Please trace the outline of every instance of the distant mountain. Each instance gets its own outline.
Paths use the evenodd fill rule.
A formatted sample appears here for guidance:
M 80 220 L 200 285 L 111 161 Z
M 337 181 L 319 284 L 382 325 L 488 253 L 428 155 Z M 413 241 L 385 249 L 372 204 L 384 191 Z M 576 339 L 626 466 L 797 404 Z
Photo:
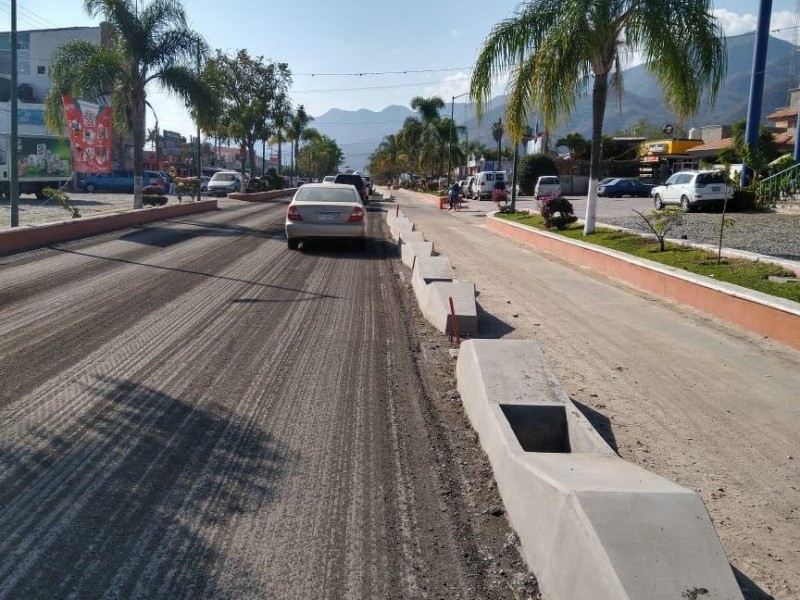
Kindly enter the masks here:
M 362 170 L 368 161 L 370 155 L 386 135 L 394 133 L 400 129 L 406 118 L 415 114 L 410 108 L 394 105 L 385 108 L 379 112 L 362 109 L 355 111 L 346 111 L 338 109 L 331 109 L 311 122 L 310 126 L 336 140 L 346 156 L 342 168 L 348 167 L 357 170 Z
M 335 139 L 346 153 L 346 165 L 361 170 L 384 136 L 398 131 L 406 117 L 414 115 L 410 108 L 394 105 L 377 112 L 367 110 L 349 111 L 332 109 L 312 122 L 312 126 Z M 728 38 L 728 69 L 713 108 L 704 101 L 699 112 L 686 124 L 690 127 L 717 124 L 729 124 L 745 119 L 748 107 L 753 54 L 754 34 Z M 615 97 L 609 96 L 604 123 L 604 132 L 611 133 L 642 119 L 657 123 L 675 122 L 674 116 L 666 107 L 661 89 L 642 64 L 625 71 L 622 107 L 620 112 Z M 766 116 L 775 110 L 788 104 L 789 90 L 798 87 L 798 77 L 790 74 L 790 67 L 797 51 L 793 45 L 777 38 L 770 37 L 768 48 L 761 121 L 766 124 Z M 505 96 L 499 96 L 492 100 L 490 108 L 478 124 L 472 107 L 456 102 L 454 112 L 456 122 L 467 127 L 470 140 L 477 139 L 491 148 L 496 144 L 491 135 L 491 124 L 503 117 L 505 109 Z M 577 130 L 588 138 L 591 133 L 591 99 L 589 93 L 576 107 L 569 120 L 558 125 L 552 135 L 558 137 Z M 449 102 L 442 115 L 449 114 Z M 532 118 L 530 125 L 535 127 L 536 123 Z

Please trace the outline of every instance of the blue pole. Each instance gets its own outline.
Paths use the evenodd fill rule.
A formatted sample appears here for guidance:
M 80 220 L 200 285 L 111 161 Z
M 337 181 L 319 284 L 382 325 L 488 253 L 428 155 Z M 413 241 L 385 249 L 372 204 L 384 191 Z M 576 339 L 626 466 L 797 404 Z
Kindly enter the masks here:
M 761 0 L 760 4 L 753 59 L 753 63 L 745 139 L 747 144 L 753 152 L 757 149 L 760 124 L 760 117 L 762 106 L 767 50 L 769 35 L 769 26 L 772 9 L 772 0 Z M 746 182 L 746 165 L 743 165 L 740 182 L 743 188 Z

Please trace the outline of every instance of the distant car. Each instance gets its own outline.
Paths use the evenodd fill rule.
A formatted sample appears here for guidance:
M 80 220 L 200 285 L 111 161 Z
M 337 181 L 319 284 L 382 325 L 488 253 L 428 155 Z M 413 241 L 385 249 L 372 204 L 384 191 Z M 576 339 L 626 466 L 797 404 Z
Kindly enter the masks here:
M 685 212 L 704 206 L 710 206 L 721 207 L 725 201 L 733 198 L 733 187 L 724 171 L 704 171 L 688 170 L 674 173 L 663 185 L 654 187 L 652 193 L 655 209 L 660 210 L 666 205 L 680 205 Z
M 298 177 L 296 180 L 296 186 L 299 187 L 306 184 L 310 182 L 311 181 L 307 178 L 303 177 Z
M 201 176 L 200 180 L 201 182 L 201 193 L 207 193 L 208 191 L 208 185 L 209 183 L 211 178 L 207 176 Z
M 369 197 L 367 193 L 367 189 L 364 183 L 362 176 L 356 173 L 345 173 L 336 175 L 334 182 L 338 184 L 348 184 L 354 186 L 358 192 L 362 200 L 365 204 L 369 202 Z
M 219 171 L 212 176 L 208 183 L 208 194 L 212 196 L 225 196 L 229 193 L 237 192 L 243 189 L 242 173 L 234 171 Z
M 372 180 L 370 176 L 361 176 L 364 181 L 367 191 L 368 196 L 372 194 L 373 192 L 373 185 Z
M 92 193 L 96 191 L 117 192 L 130 193 L 134 191 L 134 171 L 131 169 L 115 169 L 109 172 L 91 173 L 79 173 L 77 177 L 76 189 Z M 154 171 L 142 171 L 142 184 L 144 188 L 150 185 L 163 186 L 162 176 L 160 172 Z
M 469 198 L 471 195 L 471 189 L 473 184 L 475 180 L 475 176 L 469 176 L 467 179 L 461 182 L 461 188 L 462 194 L 465 198 Z
M 310 183 L 299 187 L 287 209 L 285 227 L 288 249 L 297 250 L 301 241 L 312 239 L 348 239 L 356 241 L 361 249 L 365 248 L 367 231 L 367 214 L 358 190 L 351 184 Z
M 331 175 L 327 176 L 326 175 L 323 179 L 323 183 L 334 183 L 335 179 L 335 176 Z
M 546 196 L 558 196 L 562 193 L 559 176 L 543 176 L 539 177 L 534 189 L 534 196 L 536 200 Z
M 598 185 L 597 196 L 614 197 L 630 196 L 635 197 L 650 197 L 653 185 L 644 183 L 639 178 L 613 178 Z

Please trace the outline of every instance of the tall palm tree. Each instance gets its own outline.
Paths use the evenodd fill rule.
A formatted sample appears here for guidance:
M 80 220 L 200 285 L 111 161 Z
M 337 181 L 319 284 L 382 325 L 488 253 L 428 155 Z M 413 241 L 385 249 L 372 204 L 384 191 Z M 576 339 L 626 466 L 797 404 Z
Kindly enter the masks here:
M 299 105 L 298 109 L 292 117 L 289 126 L 289 131 L 292 143 L 292 169 L 295 175 L 297 174 L 297 158 L 299 150 L 299 143 L 305 130 L 313 117 L 307 114 L 303 105 Z
M 509 74 L 506 117 L 509 132 L 514 140 L 519 140 L 530 115 L 536 111 L 542 113 L 547 127 L 552 128 L 559 117 L 567 117 L 591 86 L 593 117 L 589 189 L 584 235 L 595 231 L 597 178 L 599 173 L 602 129 L 609 88 L 616 92 L 619 102 L 623 92 L 622 58 L 628 53 L 640 52 L 646 68 L 664 88 L 665 100 L 680 118 L 696 113 L 705 92 L 712 104 L 727 66 L 727 55 L 720 25 L 711 12 L 712 0 L 530 0 L 519 5 L 513 16 L 495 25 L 480 51 L 472 74 L 470 95 L 480 116 L 491 97 L 494 76 Z
M 55 50 L 51 64 L 52 86 L 45 99 L 45 114 L 48 127 L 62 132 L 65 124 L 61 97 L 66 95 L 95 100 L 109 94 L 115 115 L 115 126 L 132 135 L 134 156 L 134 208 L 142 208 L 142 168 L 146 121 L 147 89 L 150 83 L 158 84 L 187 102 L 203 105 L 202 97 L 207 94 L 204 84 L 197 75 L 195 62 L 199 54 L 206 55 L 207 47 L 201 36 L 188 27 L 183 6 L 178 0 L 152 0 L 140 8 L 131 0 L 84 0 L 84 8 L 89 17 L 102 19 L 107 25 L 108 38 L 101 46 L 79 40 L 69 41 Z

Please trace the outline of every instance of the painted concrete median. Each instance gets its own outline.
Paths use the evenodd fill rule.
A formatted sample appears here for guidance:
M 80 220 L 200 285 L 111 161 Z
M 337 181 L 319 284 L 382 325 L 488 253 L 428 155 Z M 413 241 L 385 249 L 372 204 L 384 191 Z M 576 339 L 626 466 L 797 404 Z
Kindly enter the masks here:
M 218 210 L 218 200 L 203 200 L 198 202 L 124 211 L 105 215 L 98 215 L 54 223 L 24 226 L 12 229 L 0 230 L 0 254 L 41 247 L 51 244 L 63 242 L 108 232 L 123 228 L 185 215 Z

